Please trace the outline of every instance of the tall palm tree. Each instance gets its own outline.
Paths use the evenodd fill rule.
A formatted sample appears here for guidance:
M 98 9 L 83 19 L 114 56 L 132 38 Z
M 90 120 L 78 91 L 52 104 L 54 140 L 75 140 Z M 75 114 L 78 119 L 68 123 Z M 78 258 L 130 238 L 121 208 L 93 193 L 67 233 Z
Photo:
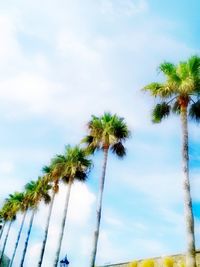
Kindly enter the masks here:
M 93 250 L 92 250 L 90 266 L 93 267 L 95 266 L 95 262 L 96 256 L 99 233 L 101 217 L 102 205 L 103 194 L 106 171 L 106 168 L 109 150 L 110 150 L 119 157 L 122 157 L 127 153 L 123 144 L 125 140 L 129 137 L 130 133 L 126 124 L 123 118 L 119 117 L 115 114 L 115 115 L 108 113 L 104 113 L 104 115 L 99 117 L 93 116 L 91 120 L 88 124 L 88 135 L 84 138 L 82 142 L 86 143 L 88 152 L 94 153 L 97 150 L 103 150 L 104 156 L 102 174 L 100 178 L 99 191 L 97 205 L 97 213 L 96 228 L 94 234 L 94 239 Z
M 17 249 L 21 235 L 24 224 L 28 209 L 29 205 L 29 204 L 26 198 L 24 193 L 21 193 L 15 192 L 13 196 L 13 198 L 18 206 L 18 210 L 22 212 L 23 214 L 23 215 L 20 227 L 17 238 L 14 249 L 10 263 L 9 267 L 10 267 L 14 264 L 13 263 Z
M 60 232 L 58 245 L 54 262 L 54 267 L 57 267 L 58 262 L 61 248 L 62 241 L 64 233 L 65 226 L 68 208 L 70 196 L 71 188 L 72 185 L 75 180 L 82 181 L 82 182 L 86 181 L 91 165 L 91 160 L 88 159 L 85 150 L 80 148 L 81 147 L 76 146 L 72 148 L 73 147 L 67 145 L 66 150 L 64 155 L 57 155 L 52 161 L 52 167 L 54 168 L 54 172 L 57 172 L 59 177 L 62 177 L 62 180 L 68 185 L 67 189 L 65 202 L 63 216 L 61 224 L 61 230 Z
M 42 266 L 43 258 L 48 235 L 49 226 L 52 212 L 55 196 L 58 193 L 59 189 L 59 180 L 60 176 L 58 176 L 59 174 L 56 170 L 56 168 L 54 171 L 51 165 L 49 166 L 45 166 L 43 167 L 43 171 L 45 174 L 45 175 L 49 181 L 49 182 L 53 183 L 52 190 L 51 202 L 50 202 L 48 214 L 46 224 L 44 235 L 44 240 L 43 238 L 42 246 L 38 263 L 38 267 Z
M 165 82 L 161 83 L 152 83 L 146 86 L 143 90 L 149 91 L 152 96 L 158 98 L 160 102 L 154 107 L 152 114 L 154 123 L 159 123 L 162 119 L 166 117 L 173 111 L 180 116 L 182 129 L 182 151 L 183 173 L 184 204 L 184 210 L 186 227 L 187 241 L 186 266 L 189 267 L 196 267 L 195 252 L 194 220 L 193 214 L 191 194 L 190 192 L 189 169 L 188 139 L 188 117 L 200 122 L 200 57 L 196 56 L 192 56 L 186 62 L 180 62 L 177 66 L 171 63 L 165 62 L 160 65 L 159 70 L 165 75 Z
M 9 195 L 9 198 L 7 198 L 3 207 L 1 211 L 1 213 L 5 221 L 9 221 L 9 225 L 8 226 L 7 231 L 4 242 L 0 257 L 0 264 L 2 263 L 5 250 L 8 238 L 10 232 L 11 226 L 16 217 L 17 209 L 17 208 L 14 198 L 13 200 L 13 195 Z
M 25 197 L 29 203 L 30 206 L 32 210 L 32 214 L 30 219 L 29 226 L 26 239 L 22 256 L 20 264 L 20 267 L 23 267 L 27 249 L 31 231 L 35 214 L 37 208 L 41 200 L 43 200 L 46 202 L 44 203 L 49 203 L 51 199 L 49 193 L 49 191 L 51 188 L 47 179 L 42 179 L 40 176 L 37 181 L 32 181 L 25 186 L 26 191 L 25 196 Z

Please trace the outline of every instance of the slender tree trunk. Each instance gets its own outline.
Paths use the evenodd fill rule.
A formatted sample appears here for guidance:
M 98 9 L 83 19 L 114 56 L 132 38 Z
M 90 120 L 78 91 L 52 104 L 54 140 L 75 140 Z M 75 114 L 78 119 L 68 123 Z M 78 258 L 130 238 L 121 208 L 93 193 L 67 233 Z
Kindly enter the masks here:
M 4 221 L 4 222 L 1 229 L 0 236 L 0 240 L 3 234 L 4 229 L 6 224 L 6 221 Z
M 189 163 L 188 142 L 188 135 L 187 114 L 187 107 L 182 107 L 181 110 L 182 135 L 182 152 L 183 170 L 184 178 L 183 182 L 184 198 L 184 208 L 186 227 L 187 242 L 186 263 L 186 267 L 196 267 L 196 255 L 195 246 L 194 225 L 194 220 L 192 208 L 192 203 L 190 191 L 189 170 Z
M 66 196 L 64 211 L 63 216 L 61 227 L 61 231 L 60 231 L 58 247 L 56 253 L 54 264 L 54 265 L 52 266 L 57 267 L 59 259 L 60 252 L 61 248 L 62 241 L 64 233 L 65 226 L 67 214 L 69 202 L 71 189 L 72 184 L 71 180 L 68 185 L 68 188 Z
M 35 214 L 35 210 L 33 210 L 32 213 L 29 224 L 29 228 L 28 230 L 27 237 L 26 239 L 24 248 L 21 261 L 20 266 L 21 267 L 23 267 L 26 253 L 28 245 L 29 240 L 32 227 L 33 223 L 34 216 Z
M 105 178 L 106 170 L 108 155 L 108 148 L 104 148 L 104 155 L 103 168 L 102 175 L 100 179 L 99 194 L 98 193 L 97 208 L 96 228 L 94 234 L 94 238 L 92 251 L 91 258 L 90 267 L 94 267 L 95 265 L 96 255 L 97 251 L 97 247 L 99 234 L 100 224 L 101 219 L 102 203 L 103 195 Z
M 42 264 L 45 248 L 47 240 L 48 235 L 48 231 L 50 222 L 51 215 L 54 201 L 56 192 L 54 190 L 53 192 L 53 196 L 52 194 L 51 202 L 49 207 L 49 211 L 47 219 L 47 223 L 46 224 L 44 237 L 41 250 L 40 256 L 38 264 L 38 267 L 40 267 Z
M 13 263 L 15 256 L 16 252 L 19 242 L 21 235 L 21 234 L 25 220 L 27 213 L 27 209 L 24 213 L 21 224 L 17 239 L 13 253 L 11 261 L 9 267 L 11 267 Z
M 13 221 L 11 220 L 8 227 L 5 239 L 3 247 L 1 252 L 0 263 L 1 265 L 2 262 L 5 250 L 8 238 L 11 226 Z

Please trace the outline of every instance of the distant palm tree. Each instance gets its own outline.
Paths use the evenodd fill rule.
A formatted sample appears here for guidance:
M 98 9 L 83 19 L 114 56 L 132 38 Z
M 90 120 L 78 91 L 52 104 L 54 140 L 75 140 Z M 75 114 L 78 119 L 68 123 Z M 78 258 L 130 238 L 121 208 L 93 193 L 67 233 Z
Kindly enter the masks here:
M 0 231 L 0 241 L 3 234 L 4 229 L 6 224 L 6 221 L 4 220 L 2 215 L 0 211 L 0 222 L 1 226 Z
M 66 220 L 69 201 L 70 196 L 71 188 L 72 185 L 75 180 L 82 181 L 84 182 L 87 178 L 91 165 L 91 160 L 88 159 L 84 150 L 76 146 L 73 148 L 67 145 L 66 150 L 64 155 L 57 155 L 52 161 L 52 167 L 54 168 L 54 172 L 57 172 L 59 177 L 62 177 L 62 180 L 68 185 L 65 202 L 64 207 L 64 211 L 61 226 L 61 231 L 59 237 L 59 241 L 56 253 L 54 264 L 53 266 L 56 267 L 58 263 L 64 231 Z
M 51 201 L 49 206 L 49 210 L 47 218 L 45 230 L 44 237 L 42 244 L 42 246 L 39 259 L 38 266 L 39 267 L 42 265 L 44 253 L 45 252 L 45 248 L 47 240 L 49 227 L 52 212 L 55 196 L 57 192 L 58 194 L 59 188 L 59 181 L 60 175 L 61 174 L 57 173 L 56 168 L 54 171 L 53 169 L 50 164 L 50 166 L 44 166 L 43 171 L 45 174 L 45 175 L 49 181 L 49 182 L 53 183 L 52 189 L 53 193 L 52 191 Z
M 185 62 L 180 62 L 177 66 L 171 63 L 165 62 L 160 65 L 159 69 L 164 75 L 166 79 L 164 83 L 152 83 L 144 87 L 144 90 L 149 91 L 153 97 L 158 98 L 161 102 L 156 105 L 152 113 L 154 123 L 158 123 L 170 114 L 170 111 L 174 111 L 176 114 L 180 115 L 182 128 L 182 151 L 183 171 L 184 181 L 183 179 L 184 199 L 184 204 L 186 228 L 187 241 L 186 267 L 196 267 L 195 252 L 194 221 L 191 196 L 190 192 L 189 169 L 188 137 L 188 117 L 199 122 L 200 120 L 200 57 L 196 56 L 192 56 Z
M 104 113 L 104 115 L 100 117 L 92 116 L 91 120 L 88 124 L 88 130 L 89 134 L 84 138 L 82 142 L 87 144 L 87 150 L 89 153 L 93 153 L 97 150 L 102 150 L 104 154 L 104 157 L 102 173 L 100 180 L 99 193 L 97 205 L 97 217 L 96 228 L 94 234 L 94 239 L 93 250 L 92 252 L 90 266 L 93 267 L 95 266 L 95 261 L 96 257 L 98 240 L 99 234 L 101 215 L 102 207 L 102 202 L 104 186 L 106 170 L 108 155 L 109 150 L 110 150 L 119 157 L 123 157 L 126 153 L 125 148 L 123 144 L 125 140 L 129 137 L 130 133 L 126 124 L 123 118 L 119 117 L 115 114 L 115 115 L 108 113 Z
M 40 176 L 37 181 L 32 181 L 28 183 L 25 187 L 26 191 L 25 193 L 25 197 L 29 203 L 30 207 L 32 210 L 32 214 L 30 219 L 29 226 L 26 239 L 22 256 L 21 260 L 20 267 L 23 267 L 26 253 L 30 236 L 31 231 L 36 210 L 41 200 L 43 200 L 47 203 L 49 203 L 51 199 L 49 193 L 49 191 L 51 188 L 47 179 L 42 179 Z
M 17 209 L 17 207 L 15 201 L 13 197 L 13 195 L 9 195 L 9 198 L 7 198 L 1 211 L 2 216 L 4 219 L 4 221 L 9 221 L 9 224 L 7 230 L 6 235 L 3 246 L 0 257 L 0 264 L 2 263 L 5 250 L 8 238 L 10 232 L 11 226 L 16 217 Z
M 17 249 L 21 235 L 24 224 L 28 209 L 29 205 L 29 204 L 26 198 L 24 193 L 15 192 L 13 195 L 13 198 L 18 206 L 18 210 L 22 212 L 23 214 L 23 215 L 20 227 L 17 238 L 16 242 L 12 256 L 9 267 L 10 267 L 14 264 L 13 263 Z

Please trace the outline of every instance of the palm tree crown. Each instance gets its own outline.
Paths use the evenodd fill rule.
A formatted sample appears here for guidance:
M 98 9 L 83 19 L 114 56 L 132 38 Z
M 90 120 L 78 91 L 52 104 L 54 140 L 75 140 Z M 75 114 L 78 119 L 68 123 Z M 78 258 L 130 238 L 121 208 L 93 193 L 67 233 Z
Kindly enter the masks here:
M 154 123 L 159 123 L 161 120 L 169 115 L 171 111 L 179 114 L 181 109 L 190 107 L 188 113 L 189 117 L 198 121 L 200 120 L 200 98 L 199 100 L 200 92 L 200 57 L 196 56 L 191 56 L 188 61 L 180 62 L 177 66 L 171 63 L 165 62 L 160 65 L 159 69 L 164 75 L 167 80 L 163 83 L 159 83 L 155 82 L 145 86 L 144 90 L 150 92 L 152 96 L 157 97 L 162 101 L 156 105 L 153 110 L 152 115 Z
M 51 168 L 53 169 L 52 174 L 62 178 L 63 181 L 67 183 L 71 182 L 73 183 L 75 179 L 81 181 L 85 181 L 87 178 L 89 171 L 91 167 L 92 161 L 87 158 L 87 156 L 86 151 L 78 146 L 72 147 L 69 144 L 67 147 L 66 145 L 65 153 L 62 155 L 57 155 L 52 159 L 51 164 Z
M 119 117 L 115 114 L 115 115 L 110 114 L 112 113 L 104 113 L 104 115 L 99 117 L 97 117 L 93 115 L 91 121 L 89 121 L 88 125 L 88 129 L 89 133 L 82 141 L 82 142 L 87 144 L 87 151 L 91 153 L 92 153 L 96 150 L 100 149 L 111 148 L 112 152 L 117 154 L 119 157 L 123 157 L 126 153 L 123 143 L 130 135 L 130 133 L 126 124 L 123 118 Z
M 51 186 L 49 183 L 48 179 L 46 178 L 39 177 L 37 181 L 32 181 L 27 184 L 26 183 L 25 190 L 26 190 L 25 194 L 25 198 L 29 203 L 30 207 L 35 208 L 36 208 L 40 201 L 43 199 L 45 203 L 49 203 L 51 199 L 49 193 L 50 188 L 51 190 Z

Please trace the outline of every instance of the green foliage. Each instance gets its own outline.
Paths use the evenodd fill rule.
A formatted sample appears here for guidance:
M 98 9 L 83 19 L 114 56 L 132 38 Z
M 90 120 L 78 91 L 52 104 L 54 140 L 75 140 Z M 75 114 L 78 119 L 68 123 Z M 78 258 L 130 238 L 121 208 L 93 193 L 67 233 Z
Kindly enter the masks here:
M 170 112 L 171 107 L 170 106 L 170 105 L 165 102 L 163 102 L 161 103 L 156 105 L 153 110 L 152 113 L 152 121 L 155 123 L 160 123 L 162 119 L 168 116 Z
M 155 82 L 149 84 L 142 89 L 145 91 L 149 91 L 151 95 L 156 97 L 157 95 L 158 97 L 159 93 L 162 89 L 162 84 Z
M 174 265 L 174 259 L 170 257 L 167 257 L 163 259 L 163 267 L 173 267 Z
M 176 114 L 180 114 L 181 106 L 185 108 L 191 107 L 189 114 L 191 118 L 197 120 L 195 121 L 200 121 L 200 103 L 198 100 L 200 93 L 200 57 L 196 56 L 191 56 L 188 60 L 175 65 L 166 61 L 159 66 L 159 70 L 163 73 L 165 77 L 165 81 L 162 83 L 153 82 L 145 86 L 143 90 L 148 91 L 151 95 L 157 97 L 160 101 L 160 99 L 172 104 L 172 109 Z M 153 111 L 153 122 L 160 122 L 165 116 L 169 115 L 169 111 L 170 107 L 161 103 L 156 106 Z M 192 97 L 198 101 L 193 101 Z
M 47 204 L 50 202 L 51 198 L 49 194 L 49 190 L 51 189 L 51 186 L 48 180 L 48 179 L 43 178 L 39 176 L 37 181 L 32 181 L 25 185 L 25 199 L 30 207 L 32 208 L 36 208 L 39 204 L 41 200 L 45 200 L 43 201 Z
M 172 112 L 178 115 L 180 114 L 181 108 L 178 100 L 176 100 L 173 104 L 172 108 Z
M 119 117 L 115 114 L 113 115 L 110 113 L 104 113 L 102 116 L 98 117 L 93 115 L 91 120 L 89 121 L 88 126 L 88 134 L 82 141 L 82 143 L 85 143 L 87 147 L 86 150 L 89 153 L 94 153 L 94 152 L 99 149 L 103 149 L 102 150 L 111 148 L 111 151 L 117 155 L 117 156 L 122 157 L 124 156 L 126 152 L 125 148 L 123 144 L 126 139 L 130 136 L 130 133 L 126 124 L 124 120 L 124 118 Z
M 141 267 L 154 267 L 155 263 L 154 265 L 154 260 L 150 259 L 142 261 Z
M 92 165 L 92 161 L 87 158 L 87 154 L 86 151 L 78 146 L 72 147 L 68 145 L 66 147 L 64 155 L 56 155 L 51 161 L 51 165 L 52 171 L 57 177 L 61 177 L 65 183 L 73 182 L 75 179 L 81 181 L 85 181 L 87 178 Z
M 196 101 L 198 102 L 193 103 L 190 107 L 189 111 L 189 115 L 190 117 L 198 122 L 200 122 L 200 100 Z

